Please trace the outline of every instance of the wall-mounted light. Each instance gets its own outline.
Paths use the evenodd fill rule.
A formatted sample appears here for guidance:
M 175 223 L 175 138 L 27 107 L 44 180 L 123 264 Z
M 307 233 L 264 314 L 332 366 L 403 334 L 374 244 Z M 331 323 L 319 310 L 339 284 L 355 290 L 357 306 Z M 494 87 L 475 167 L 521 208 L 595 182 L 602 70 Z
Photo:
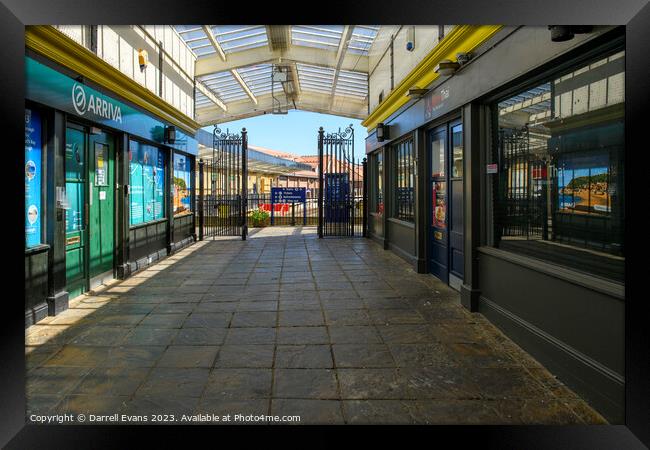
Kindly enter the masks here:
M 462 66 L 466 64 L 472 59 L 473 55 L 472 53 L 466 52 L 459 52 L 461 53 L 457 53 L 456 58 L 460 66 Z
M 146 50 L 142 49 L 138 49 L 138 58 L 139 66 L 141 71 L 144 71 L 148 65 L 149 62 L 148 53 Z
M 174 144 L 176 139 L 176 130 L 175 126 L 166 126 L 164 130 L 164 141 L 169 144 Z
M 407 96 L 412 99 L 418 99 L 422 97 L 428 93 L 428 89 L 422 89 L 415 87 L 417 88 L 412 88 L 408 90 Z
M 575 34 L 579 34 L 590 33 L 594 27 L 590 26 L 583 26 L 555 25 L 547 26 L 551 32 L 551 40 L 554 42 L 560 42 L 567 41 L 573 39 Z
M 449 76 L 454 74 L 456 70 L 460 67 L 459 63 L 449 60 L 442 60 L 435 66 L 434 71 L 440 75 L 445 76 Z
M 382 142 L 389 138 L 389 126 L 384 124 L 385 123 L 379 123 L 377 124 L 376 133 L 377 141 Z

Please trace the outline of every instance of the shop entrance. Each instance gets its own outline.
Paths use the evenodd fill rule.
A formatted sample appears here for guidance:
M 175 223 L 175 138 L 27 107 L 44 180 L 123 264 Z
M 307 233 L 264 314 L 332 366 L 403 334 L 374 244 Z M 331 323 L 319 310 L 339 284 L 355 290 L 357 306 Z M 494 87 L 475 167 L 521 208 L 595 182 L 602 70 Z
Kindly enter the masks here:
M 68 124 L 66 131 L 66 143 L 65 162 L 67 207 L 66 214 L 66 283 L 69 294 L 72 298 L 101 284 L 104 280 L 113 278 L 114 256 L 114 223 L 115 153 L 113 136 L 95 128 L 91 129 L 73 124 Z
M 430 131 L 428 142 L 431 159 L 430 176 L 432 197 L 430 215 L 430 272 L 443 281 L 458 289 L 462 283 L 464 271 L 463 236 L 463 149 L 462 124 L 459 120 L 442 125 Z

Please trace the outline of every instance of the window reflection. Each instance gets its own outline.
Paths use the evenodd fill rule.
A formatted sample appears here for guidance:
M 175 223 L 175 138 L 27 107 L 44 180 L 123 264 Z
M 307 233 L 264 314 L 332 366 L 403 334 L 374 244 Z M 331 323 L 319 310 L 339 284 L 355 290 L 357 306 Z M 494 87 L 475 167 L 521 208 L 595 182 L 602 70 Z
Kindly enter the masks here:
M 401 142 L 394 146 L 396 163 L 395 182 L 396 187 L 394 217 L 398 219 L 410 222 L 414 222 L 414 183 L 415 169 L 413 149 L 413 140 L 410 138 Z
M 459 178 L 463 176 L 463 153 L 462 130 L 462 125 L 458 125 L 452 128 L 452 159 L 453 157 L 452 166 L 452 177 L 457 177 Z
M 495 244 L 501 248 L 539 258 L 611 279 L 623 281 L 623 230 L 624 78 L 624 51 L 603 58 L 513 96 L 497 104 L 499 174 L 495 175 L 498 187 L 495 205 Z

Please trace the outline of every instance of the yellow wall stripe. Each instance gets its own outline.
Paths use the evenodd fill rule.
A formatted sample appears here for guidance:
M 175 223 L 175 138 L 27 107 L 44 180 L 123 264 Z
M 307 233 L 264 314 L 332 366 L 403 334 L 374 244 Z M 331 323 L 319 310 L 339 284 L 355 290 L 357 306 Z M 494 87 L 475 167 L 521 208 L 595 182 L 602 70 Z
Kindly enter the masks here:
M 377 124 L 386 120 L 401 107 L 409 101 L 407 94 L 409 89 L 415 87 L 424 88 L 437 78 L 438 74 L 434 72 L 435 66 L 441 61 L 447 59 L 455 61 L 457 53 L 472 51 L 503 27 L 499 25 L 483 25 L 479 26 L 461 25 L 453 28 L 447 36 L 428 54 L 423 59 L 371 113 L 361 124 L 370 132 Z
M 26 47 L 71 70 L 116 94 L 156 116 L 161 119 L 174 125 L 193 136 L 201 125 L 171 105 L 155 94 L 97 56 L 92 52 L 51 26 L 26 26 L 25 38 Z

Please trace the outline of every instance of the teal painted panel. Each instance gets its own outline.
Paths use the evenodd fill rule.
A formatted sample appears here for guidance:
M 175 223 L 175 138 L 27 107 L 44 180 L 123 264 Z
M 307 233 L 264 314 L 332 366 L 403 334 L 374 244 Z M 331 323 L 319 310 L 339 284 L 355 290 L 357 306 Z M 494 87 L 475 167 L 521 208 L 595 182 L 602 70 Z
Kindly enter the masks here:
M 165 123 L 113 98 L 83 84 L 29 57 L 25 57 L 26 83 L 26 98 L 92 121 L 102 125 L 116 129 L 162 144 L 164 143 L 164 131 Z M 194 136 L 188 136 L 178 129 L 176 143 L 168 146 L 181 150 L 194 155 L 198 154 L 198 142 Z

